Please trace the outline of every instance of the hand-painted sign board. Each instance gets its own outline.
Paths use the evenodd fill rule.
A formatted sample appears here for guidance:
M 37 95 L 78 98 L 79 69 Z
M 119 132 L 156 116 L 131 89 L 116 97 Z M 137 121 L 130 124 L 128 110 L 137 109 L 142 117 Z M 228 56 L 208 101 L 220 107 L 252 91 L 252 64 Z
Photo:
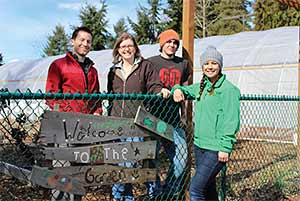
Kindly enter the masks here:
M 140 106 L 139 106 L 134 122 L 136 124 L 158 135 L 171 141 L 174 141 L 173 134 L 173 130 L 174 130 L 173 126 L 170 125 L 159 119 L 153 115 L 146 111 Z
M 31 171 L 14 165 L 0 161 L 0 172 L 7 175 L 12 176 L 19 179 L 20 180 L 27 181 L 30 175 Z
M 142 183 L 150 181 L 155 181 L 157 176 L 157 170 L 148 168 L 129 168 L 121 166 L 119 163 L 128 162 L 137 162 L 146 159 L 155 159 L 156 153 L 156 141 L 143 141 L 143 138 L 148 139 L 153 136 L 160 137 L 173 141 L 173 127 L 150 114 L 140 107 L 136 115 L 135 119 L 91 115 L 85 114 L 71 113 L 52 111 L 46 111 L 41 121 L 40 136 L 42 145 L 35 147 L 36 151 L 32 153 L 48 160 L 61 160 L 76 163 L 81 163 L 76 166 L 60 167 L 52 167 L 52 168 L 33 166 L 32 171 L 20 168 L 10 164 L 0 163 L 0 172 L 11 175 L 22 180 L 29 180 L 33 183 L 44 187 L 78 195 L 85 195 L 86 191 L 85 187 L 108 185 L 119 183 Z M 137 141 L 128 141 L 132 137 L 142 137 Z M 44 146 L 44 144 L 56 144 L 56 147 Z M 119 142 L 111 142 L 114 140 Z
M 47 168 L 40 167 L 36 166 L 33 166 L 33 167 L 30 180 L 34 184 L 39 185 L 45 188 L 56 189 L 61 191 L 79 195 L 85 195 L 86 191 L 81 182 L 74 178 L 66 174 L 58 174 L 54 171 Z
M 45 159 L 54 160 L 64 160 L 72 162 L 100 164 L 101 163 L 111 163 L 115 164 L 123 162 L 135 162 L 139 161 L 143 159 L 154 159 L 156 154 L 156 141 L 148 141 L 144 142 L 127 142 L 111 143 L 95 145 L 87 146 L 65 147 L 47 147 L 42 151 L 45 155 Z
M 105 116 L 99 116 L 87 114 L 83 114 L 64 112 L 50 111 L 46 111 L 43 116 L 44 117 L 41 121 L 40 138 L 41 143 L 51 143 L 60 144 L 64 143 L 71 144 L 86 144 L 106 141 L 130 137 L 146 137 L 151 136 L 151 132 L 140 127 L 134 124 L 133 119 L 129 118 L 124 118 Z
M 142 183 L 156 180 L 157 170 L 155 169 L 143 168 L 145 169 L 135 168 L 130 168 L 119 166 L 110 165 L 104 164 L 106 165 L 88 166 L 76 166 L 62 167 L 56 168 L 52 170 L 53 175 L 58 175 L 56 176 L 62 177 L 62 175 L 67 175 L 67 176 L 80 182 L 84 187 L 97 186 L 105 185 L 109 185 L 117 183 Z
M 31 181 L 33 184 L 41 186 L 45 188 L 53 189 L 78 195 L 85 195 L 86 193 L 85 187 L 108 185 L 111 185 L 117 183 L 141 183 L 148 182 L 156 180 L 157 173 L 157 169 L 153 169 L 145 168 L 142 169 L 138 168 L 130 168 L 124 167 L 105 164 L 96 166 L 77 166 L 59 167 L 51 169 L 45 167 L 33 166 L 31 171 L 26 169 L 15 166 L 1 161 L 0 164 L 0 172 L 17 178 L 24 181 Z

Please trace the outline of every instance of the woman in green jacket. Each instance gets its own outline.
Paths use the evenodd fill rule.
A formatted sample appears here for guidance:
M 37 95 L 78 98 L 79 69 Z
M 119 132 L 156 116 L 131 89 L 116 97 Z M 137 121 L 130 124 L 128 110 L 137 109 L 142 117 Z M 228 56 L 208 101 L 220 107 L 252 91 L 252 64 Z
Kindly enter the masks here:
M 194 146 L 196 165 L 196 173 L 191 182 L 190 189 L 190 197 L 191 201 L 211 200 L 218 200 L 218 195 L 216 189 L 216 176 L 229 159 L 230 154 L 232 150 L 233 145 L 236 141 L 235 134 L 238 132 L 240 123 L 240 93 L 239 89 L 226 79 L 226 75 L 222 74 L 223 58 L 214 46 L 209 46 L 200 57 L 200 62 L 203 72 L 203 76 L 201 82 L 188 86 L 175 85 L 172 90 L 173 98 L 175 102 L 179 102 L 185 100 L 185 96 L 191 96 L 195 98 L 194 111 Z

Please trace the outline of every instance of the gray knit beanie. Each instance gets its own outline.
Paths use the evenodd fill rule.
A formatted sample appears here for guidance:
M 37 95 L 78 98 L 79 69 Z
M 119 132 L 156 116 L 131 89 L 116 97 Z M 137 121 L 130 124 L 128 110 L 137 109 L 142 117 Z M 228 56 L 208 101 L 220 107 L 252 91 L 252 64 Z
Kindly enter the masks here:
M 223 64 L 223 57 L 221 53 L 215 48 L 217 47 L 212 46 L 208 46 L 205 51 L 201 54 L 200 59 L 200 66 L 203 67 L 203 66 L 206 62 L 210 60 L 213 61 L 217 62 L 222 70 Z

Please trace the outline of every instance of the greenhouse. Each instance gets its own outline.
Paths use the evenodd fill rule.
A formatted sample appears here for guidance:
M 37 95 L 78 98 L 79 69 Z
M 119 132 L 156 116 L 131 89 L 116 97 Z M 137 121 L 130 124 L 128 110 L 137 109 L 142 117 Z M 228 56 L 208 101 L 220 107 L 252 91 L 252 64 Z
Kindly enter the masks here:
M 203 39 L 195 39 L 194 46 L 194 82 L 198 82 L 202 74 L 199 64 L 199 59 L 200 55 L 208 45 L 215 45 L 224 56 L 224 67 L 223 71 L 228 77 L 228 79 L 238 86 L 243 94 L 279 95 L 298 96 L 298 71 L 299 43 L 300 27 L 285 27 L 270 30 L 257 32 L 253 31 L 224 36 L 216 36 Z M 12 62 L 4 65 L 0 68 L 1 77 L 0 88 L 7 88 L 11 91 L 18 89 L 22 91 L 29 89 L 34 92 L 40 89 L 44 91 L 48 68 L 52 61 L 65 55 L 55 56 L 33 60 Z M 101 91 L 106 91 L 106 77 L 109 69 L 112 65 L 112 50 L 104 50 L 100 51 L 93 51 L 89 53 L 89 57 L 96 63 L 101 83 Z M 159 44 L 153 45 L 141 45 L 140 47 L 142 54 L 145 58 L 159 54 Z M 181 48 L 179 48 L 178 55 L 181 55 Z
M 8 88 L 1 92 L 0 113 L 1 126 L 0 131 L 0 174 L 4 188 L 0 189 L 0 200 L 9 200 L 12 194 L 19 195 L 21 200 L 48 200 L 63 196 L 84 200 L 111 200 L 111 185 L 119 181 L 133 183 L 135 187 L 135 197 L 144 200 L 145 190 L 144 182 L 155 178 L 158 169 L 162 183 L 166 181 L 166 175 L 169 162 L 165 157 L 163 151 L 159 153 L 160 167 L 152 172 L 136 180 L 144 169 L 124 169 L 125 173 L 114 182 L 109 171 L 120 171 L 121 167 L 114 165 L 127 160 L 120 161 L 115 147 L 128 146 L 113 141 L 123 137 L 114 134 L 123 132 L 131 136 L 140 135 L 147 137 L 156 136 L 153 122 L 157 122 L 157 128 L 172 130 L 172 126 L 148 114 L 146 110 L 139 109 L 134 118 L 115 118 L 108 115 L 109 100 L 117 101 L 122 100 L 137 101 L 154 99 L 160 101 L 164 99 L 155 95 L 145 94 L 44 94 L 48 69 L 51 63 L 63 55 L 32 60 L 11 62 L 0 67 L 1 77 L 0 88 Z M 241 89 L 240 129 L 236 136 L 238 140 L 231 155 L 231 160 L 218 178 L 220 200 L 247 200 L 280 200 L 285 196 L 300 192 L 299 183 L 300 173 L 298 163 L 300 159 L 299 138 L 299 99 L 299 72 L 299 45 L 300 27 L 284 27 L 271 30 L 256 32 L 244 32 L 232 35 L 210 37 L 203 39 L 194 39 L 194 82 L 199 82 L 202 75 L 199 58 L 208 45 L 216 46 L 224 57 L 224 65 L 222 72 L 226 74 L 228 79 Z M 45 103 L 45 99 L 74 101 L 84 99 L 95 98 L 102 103 L 103 111 L 102 116 L 51 111 Z M 182 200 L 186 197 L 191 176 L 195 172 L 192 152 L 193 144 L 193 126 L 187 126 L 187 147 L 182 146 L 181 160 L 188 158 L 184 174 L 176 179 L 184 184 L 175 194 L 168 193 L 154 200 Z M 88 55 L 96 64 L 101 84 L 101 92 L 106 91 L 107 75 L 112 62 L 112 50 L 92 51 Z M 146 58 L 159 54 L 159 45 L 140 45 L 142 55 Z M 109 161 L 98 160 L 99 152 L 103 150 L 114 150 L 112 157 L 106 157 Z M 173 110 L 159 110 L 160 102 L 154 105 L 159 113 L 172 118 Z M 140 150 L 155 150 L 155 143 L 151 145 L 151 141 L 145 141 Z M 71 164 L 84 162 L 96 169 L 91 175 L 89 166 L 68 166 Z M 140 154 L 139 149 L 132 149 L 129 161 L 136 160 L 135 156 Z M 95 174 L 101 183 L 94 182 Z M 104 181 L 100 174 L 109 176 Z M 121 177 L 123 175 L 133 175 L 125 179 Z M 86 180 L 85 174 L 94 180 Z M 46 164 L 47 160 L 52 160 L 52 164 Z M 178 56 L 183 52 L 180 46 Z M 153 157 L 155 152 L 148 153 Z M 185 143 L 177 142 L 177 146 Z M 57 174 L 64 179 L 59 180 Z M 69 181 L 73 182 L 71 188 Z M 86 158 L 80 156 L 92 156 Z

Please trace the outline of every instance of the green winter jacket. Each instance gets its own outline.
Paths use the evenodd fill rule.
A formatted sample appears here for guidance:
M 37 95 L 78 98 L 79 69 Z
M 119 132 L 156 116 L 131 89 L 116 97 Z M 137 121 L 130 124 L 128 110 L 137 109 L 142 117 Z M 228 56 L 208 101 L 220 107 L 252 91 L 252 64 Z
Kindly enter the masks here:
M 200 83 L 195 84 L 188 86 L 184 86 L 176 85 L 171 89 L 172 95 L 177 88 L 181 89 L 185 95 L 189 95 L 196 99 L 194 106 L 194 144 L 201 148 L 205 149 L 230 153 L 232 150 L 233 145 L 236 141 L 235 134 L 239 131 L 240 123 L 240 90 L 226 79 L 226 75 L 222 75 L 213 88 L 214 93 L 209 93 L 212 88 L 211 84 L 208 79 L 204 80 L 206 84 L 201 97 L 200 102 L 199 99 Z

